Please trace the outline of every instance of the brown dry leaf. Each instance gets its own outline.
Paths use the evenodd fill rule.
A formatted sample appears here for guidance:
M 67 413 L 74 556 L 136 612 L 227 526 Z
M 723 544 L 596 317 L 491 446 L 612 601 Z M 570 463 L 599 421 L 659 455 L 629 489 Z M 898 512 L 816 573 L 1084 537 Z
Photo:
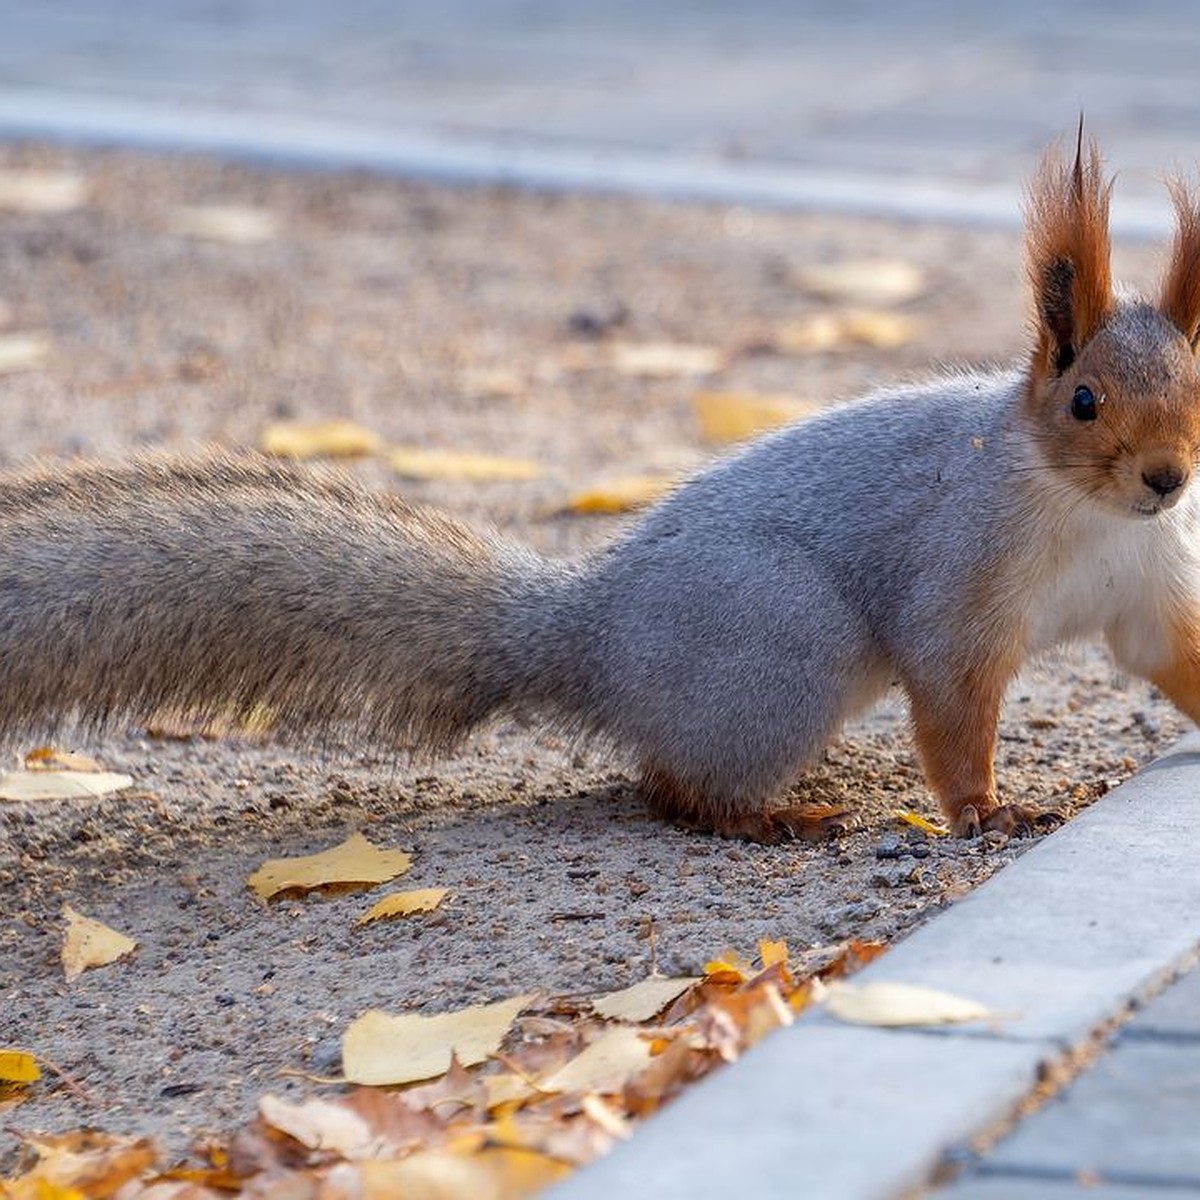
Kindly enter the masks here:
M 0 169 L 0 210 L 32 214 L 59 214 L 72 211 L 86 204 L 88 199 L 88 186 L 83 177 L 73 172 L 29 169 Z
M 324 457 L 343 458 L 368 456 L 379 452 L 383 445 L 382 439 L 373 431 L 348 420 L 333 419 L 316 422 L 280 422 L 270 425 L 263 431 L 260 441 L 261 449 L 268 454 L 305 460 Z
M 522 995 L 507 1000 L 433 1016 L 410 1014 L 394 1016 L 373 1009 L 351 1023 L 343 1036 L 343 1071 L 350 1082 L 374 1085 L 400 1084 L 428 1079 L 447 1071 L 453 1054 L 463 1066 L 478 1063 L 496 1053 L 517 1014 L 529 1003 L 533 996 Z
M 781 324 L 774 331 L 771 342 L 777 351 L 787 354 L 805 354 L 863 346 L 885 349 L 894 349 L 912 342 L 920 333 L 921 325 L 914 317 L 877 309 L 849 309 L 838 312 L 821 312 Z
M 652 976 L 632 986 L 595 998 L 592 1002 L 593 1011 L 603 1019 L 636 1022 L 649 1021 L 692 986 L 699 982 L 699 977 L 686 977 L 670 978 L 662 976 Z
M 104 769 L 100 763 L 89 756 L 77 752 L 60 750 L 51 746 L 42 746 L 29 751 L 24 755 L 24 767 L 30 771 L 46 771 L 53 770 L 92 773 L 103 773 Z
M 597 1038 L 580 1053 L 561 1067 L 536 1081 L 539 1088 L 548 1092 L 580 1092 L 601 1093 L 621 1090 L 630 1079 L 645 1069 L 653 1057 L 651 1045 L 636 1027 L 613 1026 L 604 1029 Z
M 35 1056 L 29 1052 L 13 1049 L 0 1049 L 0 1086 L 11 1084 L 24 1084 L 37 1081 L 42 1075 Z
M 67 982 L 72 982 L 86 969 L 110 964 L 131 953 L 136 948 L 137 942 L 98 921 L 80 915 L 68 905 L 64 905 L 63 914 L 68 923 L 61 956 Z
M 661 476 L 631 476 L 613 480 L 575 494 L 566 504 L 570 511 L 581 513 L 615 514 L 630 511 L 652 504 L 667 494 L 678 480 Z
M 761 433 L 811 417 L 822 410 L 822 404 L 782 394 L 763 394 L 722 391 L 698 392 L 693 399 L 693 406 L 702 436 L 705 440 L 716 443 L 736 442 L 753 437 Z
M 52 352 L 52 343 L 47 336 L 35 333 L 8 333 L 0 336 L 0 375 L 39 368 L 46 365 Z
M 918 813 L 908 810 L 901 810 L 894 814 L 895 819 L 903 823 L 919 830 L 931 836 L 940 837 L 948 837 L 950 832 L 947 827 L 929 819 Z
M 480 454 L 412 448 L 392 448 L 387 453 L 388 461 L 396 472 L 405 477 L 419 479 L 453 479 L 480 482 L 524 481 L 539 478 L 544 471 L 537 462 Z
M 117 1195 L 125 1185 L 142 1177 L 156 1163 L 157 1155 L 152 1142 L 89 1130 L 82 1130 L 60 1135 L 40 1135 L 27 1141 L 38 1156 L 38 1160 L 30 1170 L 17 1179 L 3 1183 L 6 1200 L 96 1200 L 109 1200 Z
M 265 209 L 239 205 L 198 205 L 176 207 L 168 212 L 168 225 L 172 232 L 180 235 L 235 245 L 249 245 L 265 243 L 274 239 L 279 233 L 279 221 L 274 213 Z
M 684 343 L 662 342 L 635 343 L 627 342 L 613 342 L 608 345 L 609 363 L 618 373 L 628 376 L 648 378 L 665 378 L 717 373 L 725 367 L 726 354 L 716 347 Z
M 374 845 L 361 833 L 355 833 L 337 846 L 313 855 L 269 860 L 248 878 L 248 884 L 262 899 L 269 900 L 283 892 L 306 891 L 327 887 L 352 887 L 371 886 L 388 881 L 406 872 L 411 866 L 411 855 L 401 850 L 386 850 Z
M 102 796 L 130 787 L 133 783 L 132 777 L 118 773 L 75 770 L 40 769 L 31 771 L 13 771 L 0 776 L 0 800 L 17 801 L 34 801 Z
M 340 1102 L 331 1102 L 316 1098 L 300 1103 L 293 1103 L 268 1094 L 260 1098 L 258 1106 L 260 1116 L 267 1125 L 286 1134 L 310 1149 L 334 1152 L 346 1159 L 366 1158 L 374 1154 L 379 1141 L 367 1121 Z
M 998 1014 L 974 1001 L 938 990 L 898 983 L 882 982 L 858 985 L 835 981 L 825 986 L 822 1005 L 829 1014 L 847 1023 L 888 1027 L 940 1025 L 999 1019 Z
M 800 272 L 800 284 L 810 293 L 829 299 L 867 305 L 896 304 L 914 299 L 926 291 L 928 282 L 922 269 L 909 261 L 895 258 L 865 258 L 808 266 Z
M 356 925 L 361 926 L 380 919 L 432 911 L 437 908 L 448 893 L 446 888 L 431 888 L 427 889 L 417 889 L 394 893 L 382 898 L 356 921 Z

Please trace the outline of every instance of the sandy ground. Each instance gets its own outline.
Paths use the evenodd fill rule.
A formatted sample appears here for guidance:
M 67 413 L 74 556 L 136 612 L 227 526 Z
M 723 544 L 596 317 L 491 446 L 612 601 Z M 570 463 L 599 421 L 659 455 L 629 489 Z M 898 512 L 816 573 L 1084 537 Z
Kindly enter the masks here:
M 777 391 L 830 401 L 940 361 L 1001 360 L 1021 350 L 1025 313 L 1018 242 L 1009 235 L 838 218 L 416 185 L 352 175 L 287 175 L 198 161 L 8 148 L 0 165 L 70 166 L 88 179 L 90 203 L 64 216 L 0 214 L 0 291 L 12 330 L 48 332 L 55 347 L 49 368 L 0 378 L 0 457 L 10 466 L 36 455 L 121 455 L 138 446 L 253 445 L 272 419 L 350 416 L 396 443 L 507 454 L 546 463 L 544 478 L 520 483 L 405 482 L 376 460 L 356 467 L 373 483 L 496 525 L 553 553 L 572 553 L 611 537 L 620 518 L 562 515 L 562 502 L 579 484 L 644 471 L 692 469 L 714 452 L 700 441 L 691 408 L 696 379 L 635 379 L 607 369 L 575 370 L 598 328 L 620 316 L 620 338 L 693 342 L 732 351 L 730 365 L 702 386 Z M 159 740 L 135 730 L 81 746 L 136 780 L 132 791 L 107 800 L 0 804 L 0 1045 L 24 1045 L 68 1071 L 75 1089 L 50 1080 L 2 1122 L 24 1131 L 89 1125 L 157 1134 L 176 1152 L 207 1131 L 228 1130 L 266 1089 L 297 1096 L 315 1086 L 280 1070 L 337 1071 L 340 1030 L 367 1007 L 432 1011 L 527 990 L 594 992 L 637 981 L 651 968 L 692 972 L 727 946 L 749 954 L 762 936 L 805 947 L 852 936 L 893 940 L 1008 862 L 1021 846 L 995 838 L 965 844 L 894 833 L 897 808 L 933 812 L 911 752 L 901 707 L 895 703 L 848 730 L 807 785 L 810 795 L 853 803 L 862 827 L 832 844 L 761 848 L 679 833 L 648 818 L 619 763 L 507 724 L 473 740 L 457 758 L 412 765 L 393 752 L 351 744 L 294 748 L 245 740 Z M 1071 808 L 1092 798 L 1165 745 L 1179 722 L 1147 686 L 1121 678 L 1098 651 L 1081 647 L 1029 671 L 1012 690 L 998 761 L 1006 795 Z M 904 348 L 788 356 L 763 351 L 777 326 L 821 307 L 796 282 L 805 265 L 873 254 L 901 255 L 928 271 L 928 291 L 904 308 L 923 322 L 923 336 Z M 266 857 L 324 849 L 355 829 L 416 854 L 406 886 L 447 886 L 453 894 L 438 914 L 355 930 L 363 895 L 259 904 L 244 879 Z M 139 939 L 135 957 L 65 985 L 59 961 L 64 901 Z M 280 235 L 260 245 L 228 245 L 173 233 L 173 207 L 208 203 L 261 205 L 279 218 Z M 1137 282 L 1152 279 L 1154 256 L 1140 247 L 1119 247 L 1119 272 Z M 0 1167 L 16 1138 L 0 1132 Z

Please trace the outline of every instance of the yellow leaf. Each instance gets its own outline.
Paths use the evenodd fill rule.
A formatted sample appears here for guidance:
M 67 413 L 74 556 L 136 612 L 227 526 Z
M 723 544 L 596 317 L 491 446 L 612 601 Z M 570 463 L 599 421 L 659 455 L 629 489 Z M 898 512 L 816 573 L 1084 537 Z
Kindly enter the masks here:
M 708 374 L 720 371 L 725 366 L 725 354 L 715 347 L 682 343 L 660 342 L 638 343 L 615 342 L 609 345 L 609 359 L 613 368 L 620 374 L 637 377 L 662 378 Z
M 285 1133 L 310 1149 L 331 1150 L 348 1159 L 367 1157 L 378 1147 L 378 1139 L 365 1119 L 344 1105 L 315 1098 L 299 1103 L 292 1103 L 268 1094 L 260 1098 L 258 1106 L 260 1115 L 267 1124 Z
M 503 1147 L 487 1147 L 467 1157 L 444 1150 L 418 1151 L 399 1160 L 369 1161 L 337 1168 L 340 1184 L 345 1177 L 347 1183 L 340 1195 L 353 1195 L 359 1200 L 456 1200 L 522 1200 L 559 1182 L 572 1172 L 569 1165 L 536 1151 Z
M 427 912 L 436 909 L 447 894 L 447 888 L 428 888 L 394 893 L 381 899 L 359 918 L 356 924 L 363 925 L 382 918 L 410 915 L 414 913 Z
M 355 833 L 337 846 L 316 854 L 291 858 L 267 860 L 249 879 L 247 884 L 265 901 L 283 892 L 295 890 L 306 891 L 328 886 L 366 886 L 385 882 L 406 872 L 411 866 L 411 855 L 401 850 L 385 850 L 374 845 L 360 833 Z
M 15 1182 L 0 1181 L 0 1195 L 7 1200 L 108 1200 L 130 1193 L 122 1189 L 135 1184 L 156 1164 L 157 1152 L 150 1141 L 105 1133 L 97 1130 L 83 1129 L 57 1135 L 41 1134 L 26 1139 L 27 1145 L 38 1154 L 38 1162 Z M 137 1187 L 131 1193 L 140 1196 L 142 1189 Z
M 136 947 L 136 941 L 95 920 L 80 915 L 68 905 L 64 905 L 63 914 L 68 923 L 61 956 L 67 982 L 72 982 L 87 969 L 110 964 L 132 952 Z
M 521 1076 L 514 1073 L 503 1073 L 495 1075 L 484 1075 L 478 1080 L 484 1087 L 486 1107 L 490 1110 L 505 1105 L 520 1103 L 533 1096 L 538 1094 L 537 1089 Z
M 333 419 L 309 423 L 295 422 L 280 422 L 266 427 L 261 438 L 261 447 L 266 453 L 278 456 L 305 459 L 324 457 L 360 457 L 376 453 L 383 447 L 382 439 L 374 432 L 347 420 Z
M 751 977 L 752 972 L 746 964 L 731 957 L 712 960 L 704 965 L 704 976 L 706 980 L 724 983 L 732 982 L 739 983 L 744 982 Z
M 570 510 L 581 513 L 620 513 L 643 507 L 656 501 L 668 493 L 676 481 L 662 476 L 632 476 L 614 480 L 600 486 L 577 493 L 569 500 L 567 506 Z
M 498 1050 L 516 1015 L 530 1002 L 532 996 L 524 995 L 502 1001 L 433 1016 L 406 1014 L 394 1016 L 373 1009 L 351 1023 L 343 1037 L 343 1071 L 349 1082 L 376 1085 L 407 1083 L 430 1078 L 449 1070 L 452 1054 L 464 1067 L 483 1061 Z
M 698 977 L 669 978 L 660 976 L 652 976 L 627 988 L 604 995 L 592 1000 L 593 1011 L 602 1018 L 638 1022 L 648 1021 L 699 981 Z
M 131 776 L 116 773 L 53 769 L 9 772 L 0 777 L 0 800 L 19 801 L 33 801 L 101 796 L 130 787 L 134 781 Z
M 181 235 L 236 245 L 249 245 L 267 242 L 275 238 L 279 230 L 278 220 L 274 213 L 264 209 L 238 205 L 178 206 L 169 213 L 168 224 L 172 231 Z
M 42 746 L 29 751 L 24 756 L 24 767 L 30 771 L 47 771 L 54 770 L 90 773 L 103 773 L 103 768 L 99 762 L 84 754 L 72 751 L 65 751 L 49 746 Z
M 857 345 L 893 349 L 911 342 L 920 331 L 920 323 L 910 316 L 876 309 L 851 309 L 838 312 L 820 312 L 782 324 L 775 330 L 771 340 L 780 353 L 803 354 L 842 349 Z
M 787 965 L 789 954 L 787 943 L 782 940 L 777 941 L 763 940 L 759 944 L 760 959 L 764 968 L 769 968 L 776 965 Z
M 768 430 L 776 428 L 810 417 L 822 409 L 820 404 L 786 395 L 744 393 L 720 391 L 706 391 L 695 394 L 693 405 L 702 436 L 710 442 L 721 443 L 741 441 Z
M 859 985 L 835 981 L 825 986 L 823 1006 L 831 1015 L 848 1023 L 886 1027 L 939 1025 L 998 1019 L 999 1015 L 974 1001 L 941 991 L 898 983 L 882 982 Z
M 546 1091 L 574 1093 L 579 1092 L 603 1093 L 619 1090 L 628 1079 L 644 1069 L 653 1058 L 651 1045 L 635 1027 L 617 1025 L 605 1028 L 597 1039 L 567 1063 L 537 1081 L 537 1086 Z
M 33 214 L 60 214 L 79 208 L 88 201 L 88 189 L 85 180 L 77 174 L 63 171 L 9 169 L 0 171 L 0 210 Z
M 52 345 L 49 339 L 42 334 L 18 333 L 11 333 L 0 336 L 0 374 L 12 373 L 44 366 L 50 357 Z
M 13 1049 L 0 1049 L 0 1084 L 22 1084 L 37 1081 L 41 1076 L 41 1071 L 33 1054 Z
M 388 451 L 388 459 L 396 473 L 409 478 L 426 479 L 457 479 L 478 482 L 531 480 L 541 476 L 542 468 L 537 462 L 480 454 L 412 448 L 395 448 Z
M 905 260 L 889 258 L 868 258 L 864 259 L 848 259 L 838 262 L 807 267 L 800 274 L 801 283 L 809 292 L 830 299 L 863 304 L 893 304 L 905 302 L 922 294 L 927 286 L 924 272 L 918 266 Z
M 949 835 L 949 830 L 944 826 L 928 819 L 918 813 L 907 810 L 901 810 L 894 814 L 895 819 L 903 823 L 918 829 L 931 836 L 944 837 Z

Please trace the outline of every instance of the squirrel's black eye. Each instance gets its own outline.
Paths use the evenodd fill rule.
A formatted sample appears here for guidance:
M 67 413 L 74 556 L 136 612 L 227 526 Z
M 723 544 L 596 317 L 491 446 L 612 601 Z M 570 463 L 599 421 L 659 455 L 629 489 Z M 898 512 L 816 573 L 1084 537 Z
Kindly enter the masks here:
M 1075 390 L 1071 404 L 1071 413 L 1074 418 L 1081 421 L 1094 421 L 1097 416 L 1097 403 L 1093 393 L 1086 385 L 1080 385 Z

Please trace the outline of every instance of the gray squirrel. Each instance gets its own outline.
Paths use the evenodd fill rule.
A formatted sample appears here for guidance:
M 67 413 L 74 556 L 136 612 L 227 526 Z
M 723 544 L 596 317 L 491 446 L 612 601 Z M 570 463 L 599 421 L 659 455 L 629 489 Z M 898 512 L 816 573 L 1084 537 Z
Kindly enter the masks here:
M 12 734 L 64 718 L 95 725 L 169 709 L 244 714 L 266 705 L 282 730 L 307 733 L 346 722 L 381 743 L 439 752 L 498 712 L 528 713 L 572 733 L 595 736 L 632 757 L 653 810 L 682 825 L 765 842 L 811 833 L 823 823 L 807 806 L 775 807 L 844 721 L 898 682 L 908 696 L 923 770 L 955 834 L 1020 830 L 1031 814 L 997 799 L 993 763 L 998 716 L 1008 682 L 1028 657 L 1071 639 L 1102 634 L 1121 668 L 1152 680 L 1186 715 L 1200 720 L 1200 490 L 1190 484 L 1200 448 L 1200 204 L 1176 184 L 1177 236 L 1158 303 L 1112 289 L 1106 179 L 1096 147 L 1079 142 L 1074 159 L 1049 153 L 1029 190 L 1027 239 L 1035 337 L 1027 362 L 1009 371 L 946 374 L 920 386 L 887 389 L 766 437 L 687 482 L 603 551 L 579 561 L 559 561 L 331 474 L 236 455 L 44 467 L 0 481 L 0 729 Z

